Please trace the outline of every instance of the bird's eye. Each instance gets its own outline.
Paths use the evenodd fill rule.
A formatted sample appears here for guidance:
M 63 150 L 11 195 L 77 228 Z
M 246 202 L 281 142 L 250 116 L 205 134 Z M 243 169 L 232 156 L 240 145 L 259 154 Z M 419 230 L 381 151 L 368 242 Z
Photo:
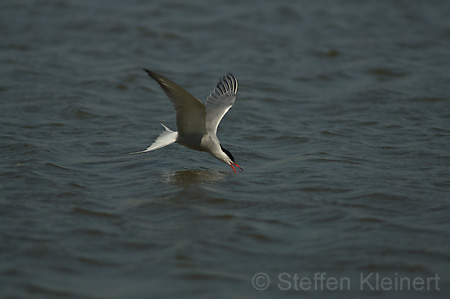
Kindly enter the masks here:
M 234 158 L 230 152 L 226 149 L 220 145 L 223 152 L 225 152 L 229 158 L 230 158 L 232 162 L 236 162 L 234 160 Z

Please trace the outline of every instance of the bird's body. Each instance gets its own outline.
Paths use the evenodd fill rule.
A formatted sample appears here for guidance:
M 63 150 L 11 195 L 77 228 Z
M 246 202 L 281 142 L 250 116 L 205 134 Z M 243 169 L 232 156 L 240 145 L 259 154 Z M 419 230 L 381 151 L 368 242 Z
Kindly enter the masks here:
M 150 77 L 154 79 L 162 88 L 172 103 L 176 112 L 177 124 L 177 132 L 171 130 L 162 124 L 165 129 L 158 137 L 153 144 L 140 153 L 155 150 L 176 142 L 182 145 L 194 150 L 207 152 L 219 160 L 231 166 L 234 171 L 236 166 L 242 170 L 240 166 L 234 162 L 234 159 L 230 152 L 222 147 L 216 135 L 218 126 L 222 118 L 232 106 L 236 98 L 237 89 L 238 85 L 236 77 L 231 74 L 222 77 L 216 87 L 208 97 L 205 105 L 184 89 L 165 77 L 151 71 L 144 69 Z

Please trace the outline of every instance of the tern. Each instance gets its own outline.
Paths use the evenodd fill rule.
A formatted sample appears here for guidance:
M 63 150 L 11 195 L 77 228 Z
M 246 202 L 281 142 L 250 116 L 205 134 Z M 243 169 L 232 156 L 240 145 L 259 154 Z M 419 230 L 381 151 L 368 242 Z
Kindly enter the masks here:
M 221 145 L 219 140 L 216 135 L 219 124 L 222 119 L 232 106 L 236 98 L 238 86 L 237 78 L 233 75 L 229 73 L 221 78 L 214 89 L 207 98 L 205 105 L 187 91 L 167 78 L 154 72 L 144 69 L 147 74 L 158 83 L 172 103 L 176 113 L 177 131 L 173 131 L 161 123 L 165 130 L 156 139 L 153 144 L 146 149 L 136 153 L 143 153 L 155 150 L 169 145 L 175 142 L 194 150 L 207 152 L 214 157 L 230 166 L 236 172 L 235 166 L 243 171 L 242 167 L 236 163 L 231 153 Z

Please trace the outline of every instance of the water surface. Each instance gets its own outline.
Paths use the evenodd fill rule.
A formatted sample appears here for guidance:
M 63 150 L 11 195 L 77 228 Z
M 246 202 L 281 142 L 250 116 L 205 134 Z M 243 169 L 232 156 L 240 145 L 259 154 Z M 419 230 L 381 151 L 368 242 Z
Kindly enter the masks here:
M 198 3 L 181 1 L 60 1 L 2 1 L 0 71 L 1 142 L 0 253 L 1 298 L 286 298 L 313 297 L 448 298 L 450 262 L 450 151 L 450 68 L 450 4 L 445 1 L 281 1 L 207 1 Z M 160 121 L 175 130 L 174 110 L 157 84 L 142 71 L 143 66 L 167 76 L 204 101 L 221 76 L 231 71 L 239 80 L 238 99 L 219 127 L 218 137 L 245 170 L 237 174 L 211 156 L 175 145 L 143 155 L 127 154 L 148 147 L 161 131 Z M 426 279 L 438 275 L 439 283 L 423 290 L 374 289 L 361 283 L 361 277 L 372 275 L 394 280 L 399 277 Z M 350 288 L 337 291 L 326 287 L 303 289 L 295 277 L 313 280 L 320 273 L 329 278 L 349 278 Z

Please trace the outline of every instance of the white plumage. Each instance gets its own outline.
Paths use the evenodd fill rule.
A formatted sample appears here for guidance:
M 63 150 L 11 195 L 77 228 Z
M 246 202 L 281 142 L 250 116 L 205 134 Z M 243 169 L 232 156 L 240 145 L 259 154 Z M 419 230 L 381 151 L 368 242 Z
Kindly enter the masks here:
M 234 162 L 234 158 L 229 151 L 222 147 L 217 137 L 217 129 L 220 122 L 224 116 L 232 106 L 236 98 L 238 83 L 236 77 L 230 73 L 220 79 L 215 89 L 211 92 L 206 101 L 206 106 L 184 89 L 165 77 L 151 71 L 144 69 L 150 77 L 154 79 L 162 88 L 172 103 L 176 112 L 177 128 L 177 132 L 171 130 L 163 124 L 165 131 L 160 134 L 152 145 L 140 153 L 152 151 L 166 146 L 176 142 L 187 147 L 195 150 L 207 152 L 219 160 L 231 166 L 236 173 L 235 166 L 242 170 L 240 166 Z

